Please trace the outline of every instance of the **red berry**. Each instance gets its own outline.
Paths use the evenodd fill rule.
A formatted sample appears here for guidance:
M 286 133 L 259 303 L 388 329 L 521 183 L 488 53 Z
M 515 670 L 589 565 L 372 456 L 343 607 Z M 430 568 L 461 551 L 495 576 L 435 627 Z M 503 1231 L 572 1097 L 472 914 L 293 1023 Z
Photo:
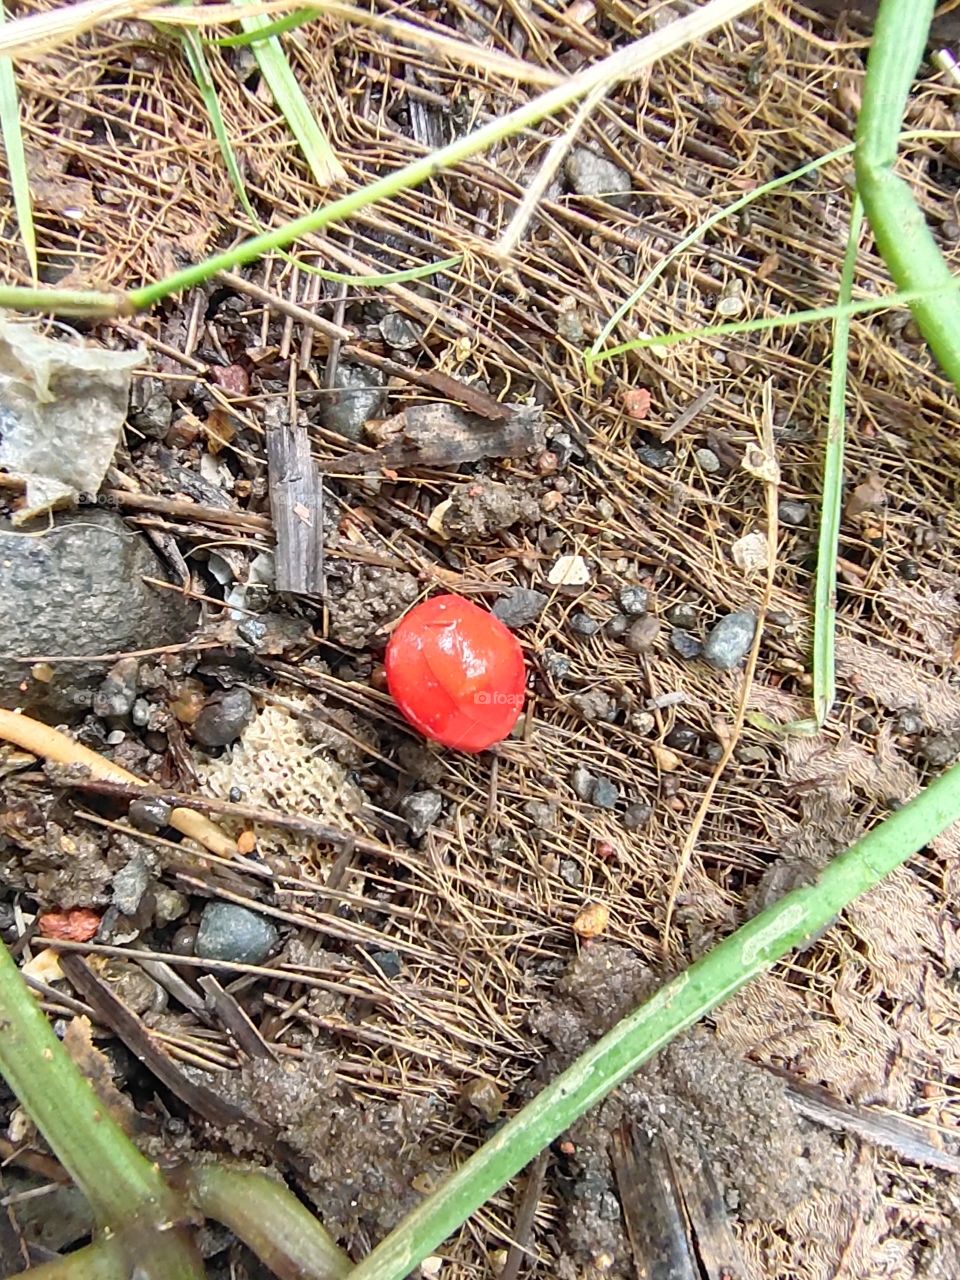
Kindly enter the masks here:
M 521 648 L 515 636 L 494 616 L 459 595 L 438 595 L 414 607 L 401 619 L 388 644 L 385 662 L 388 688 L 405 718 L 427 737 L 465 752 L 480 752 L 508 736 L 522 709 L 525 685 L 525 667 Z

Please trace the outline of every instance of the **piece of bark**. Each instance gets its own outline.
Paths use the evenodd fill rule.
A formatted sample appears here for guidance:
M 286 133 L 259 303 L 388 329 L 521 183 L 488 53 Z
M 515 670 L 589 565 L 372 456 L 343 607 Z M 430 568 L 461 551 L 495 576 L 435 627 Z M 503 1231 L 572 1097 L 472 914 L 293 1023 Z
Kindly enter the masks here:
M 668 1153 L 659 1134 L 655 1134 L 649 1143 L 642 1138 L 632 1123 L 625 1121 L 613 1134 L 611 1154 L 625 1224 L 633 1253 L 636 1276 L 645 1280 L 700 1280 L 700 1272 Z
M 322 596 L 324 587 L 323 530 L 323 496 L 322 477 L 312 456 L 307 431 L 286 421 L 277 406 L 268 416 L 266 437 L 269 474 L 269 495 L 272 521 L 276 538 L 275 575 L 277 591 L 312 596 Z
M 487 458 L 523 457 L 542 451 L 545 445 L 545 432 L 541 408 L 534 406 L 512 406 L 508 417 L 498 422 L 464 411 L 450 404 L 440 402 L 414 405 L 378 424 L 368 424 L 367 432 L 375 446 L 372 452 L 357 452 L 321 463 L 322 470 L 348 474 L 363 473 L 381 468 L 414 467 L 446 468 Z
M 665 1138 L 664 1147 L 674 1186 L 678 1187 L 681 1199 L 696 1239 L 696 1246 L 701 1268 L 707 1280 L 747 1280 L 747 1267 L 732 1228 L 723 1196 L 705 1156 L 699 1168 L 693 1167 L 684 1168 L 682 1177 Z

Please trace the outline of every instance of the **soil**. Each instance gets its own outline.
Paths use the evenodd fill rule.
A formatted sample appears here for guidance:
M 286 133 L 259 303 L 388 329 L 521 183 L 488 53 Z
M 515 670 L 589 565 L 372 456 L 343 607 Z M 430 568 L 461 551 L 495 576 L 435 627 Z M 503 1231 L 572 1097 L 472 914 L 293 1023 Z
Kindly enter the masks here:
M 195 640 L 100 669 L 67 725 L 80 741 L 168 793 L 199 793 L 245 856 L 211 859 L 159 821 L 137 829 L 125 795 L 95 793 L 20 751 L 0 745 L 0 932 L 41 987 L 43 1006 L 75 1051 L 87 998 L 49 968 L 37 917 L 82 907 L 100 926 L 83 950 L 121 1004 L 140 1013 L 138 1037 L 100 1002 L 92 1031 L 136 1117 L 137 1142 L 164 1163 L 239 1154 L 284 1176 L 355 1258 L 367 1253 L 443 1176 L 617 1020 L 731 930 L 820 868 L 947 766 L 960 748 L 959 410 L 904 311 L 852 319 L 845 494 L 838 569 L 836 701 L 824 730 L 807 737 L 781 727 L 810 717 L 811 608 L 832 331 L 828 323 L 685 343 L 605 361 L 587 378 L 581 353 L 651 269 L 664 270 L 608 341 L 832 304 L 846 240 L 851 171 L 845 156 L 714 226 L 696 246 L 667 261 L 677 242 L 746 192 L 850 141 L 865 68 L 861 29 L 784 2 L 764 7 L 607 94 L 577 137 L 614 194 L 558 177 L 506 265 L 496 244 L 565 122 L 546 123 L 297 247 L 309 264 L 369 276 L 465 255 L 457 268 L 376 287 L 318 279 L 277 256 L 118 323 L 77 322 L 89 340 L 145 349 L 128 427 L 101 494 L 201 617 Z M 616 1145 L 631 1133 L 642 1166 L 694 1221 L 706 1168 L 717 1188 L 713 1219 L 747 1280 L 933 1280 L 958 1274 L 957 1180 L 901 1149 L 802 1118 L 789 1083 L 817 1085 L 848 1108 L 908 1122 L 930 1148 L 956 1153 L 960 1139 L 959 835 L 946 832 L 810 943 L 659 1054 L 550 1148 L 542 1176 L 508 1187 L 439 1250 L 443 1280 L 515 1275 L 583 1280 L 642 1275 Z M 42 280 L 132 287 L 247 236 L 202 100 L 175 41 L 132 18 L 98 26 L 16 65 L 31 156 Z M 539 85 L 410 47 L 392 31 L 319 17 L 284 39 L 299 79 L 353 187 L 538 93 Z M 432 591 L 458 592 L 487 608 L 519 591 L 539 593 L 516 627 L 530 676 L 526 711 L 496 755 L 462 756 L 426 742 L 402 721 L 384 689 L 383 652 L 395 620 Z M 687 9 L 686 4 L 503 10 L 460 0 L 443 9 L 407 5 L 403 20 L 441 23 L 449 34 L 563 77 Z M 298 216 L 322 199 L 246 51 L 208 46 L 210 69 L 251 195 L 265 224 Z M 267 427 L 297 432 L 325 502 L 307 514 L 324 533 L 324 598 L 278 590 Z M 905 141 L 903 163 L 938 242 L 954 266 L 960 252 L 960 151 L 940 134 Z M 202 908 L 218 897 L 270 918 L 278 943 L 260 967 L 190 964 Z M 717 620 L 744 609 L 762 619 L 757 667 L 715 671 L 698 655 Z M 374 420 L 339 431 L 330 407 L 343 368 L 379 367 Z M 3 1092 L 0 1159 L 50 1179 L 51 1158 Z M 952 129 L 955 100 L 943 77 L 924 66 L 904 123 L 911 129 Z M 256 709 L 237 741 L 201 744 L 203 709 L 241 687 Z M 209 1224 L 201 1235 L 210 1276 L 265 1274 L 230 1234 Z M 858 295 L 887 289 L 886 271 L 865 236 L 856 267 Z M 733 747 L 673 896 L 681 852 L 728 743 Z M 29 1235 L 13 1201 L 0 1240 L 4 1268 Z M 3 279 L 29 279 L 16 236 L 0 241 Z M 412 836 L 405 801 L 427 789 L 434 821 Z M 224 1123 L 193 1103 L 211 1094 L 248 1119 Z M 16 482 L 0 476 L 0 518 L 21 502 Z M 215 1013 L 198 981 L 211 970 L 226 993 Z M 593 906 L 602 936 L 584 942 L 573 926 Z M 308 323 L 311 315 L 350 331 L 348 342 Z M 170 1070 L 161 1080 L 144 1048 L 161 1053 Z M 709 1275 L 705 1231 L 695 1227 L 698 1256 Z

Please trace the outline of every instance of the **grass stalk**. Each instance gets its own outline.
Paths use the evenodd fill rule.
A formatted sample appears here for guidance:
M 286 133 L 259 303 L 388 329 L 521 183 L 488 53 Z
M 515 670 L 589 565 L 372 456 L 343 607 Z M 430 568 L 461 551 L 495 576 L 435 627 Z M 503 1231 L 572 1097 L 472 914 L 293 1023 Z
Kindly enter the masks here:
M 165 1280 L 200 1280 L 204 1272 L 190 1242 L 170 1226 L 181 1217 L 181 1204 L 156 1167 L 143 1157 L 97 1097 L 52 1030 L 48 1020 L 29 991 L 5 945 L 0 945 L 0 1072 L 65 1169 L 89 1201 L 98 1223 L 117 1232 L 119 1248 L 124 1226 L 134 1221 L 157 1228 L 155 1246 L 142 1274 Z
M 830 713 L 836 697 L 835 645 L 837 562 L 842 505 L 847 376 L 850 324 L 850 314 L 839 314 L 834 321 L 827 434 L 825 449 L 814 607 L 813 634 L 813 696 L 816 721 L 822 727 Z M 838 299 L 840 307 L 850 306 L 863 217 L 863 206 L 858 196 L 853 196 L 849 234 L 842 267 Z
M 945 293 L 953 277 L 909 185 L 894 172 L 900 128 L 910 90 L 923 54 L 936 0 L 882 0 L 876 19 L 857 126 L 855 160 L 857 187 L 878 249 L 898 289 L 917 292 L 911 306 L 915 320 L 939 365 L 960 390 L 960 300 Z
M 0 56 L 0 126 L 19 231 L 33 282 L 38 282 L 38 268 L 35 227 L 33 217 L 28 168 L 23 142 L 20 115 L 19 97 L 14 67 L 11 58 Z M 0 1 L 0 27 L 6 22 L 5 6 Z
M 674 979 L 604 1036 L 477 1151 L 353 1270 L 350 1280 L 401 1280 L 474 1212 L 575 1121 L 684 1030 L 829 923 L 842 910 L 960 818 L 960 765 L 956 765 L 825 867 L 814 884 L 794 890 L 740 928 Z

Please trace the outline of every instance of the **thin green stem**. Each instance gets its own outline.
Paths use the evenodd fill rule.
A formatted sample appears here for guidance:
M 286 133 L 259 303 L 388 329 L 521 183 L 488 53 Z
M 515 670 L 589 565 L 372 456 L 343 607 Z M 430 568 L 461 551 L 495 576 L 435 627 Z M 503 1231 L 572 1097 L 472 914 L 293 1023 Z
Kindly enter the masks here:
M 936 0 L 882 0 L 875 23 L 857 128 L 855 161 L 857 185 L 878 249 L 896 285 L 902 290 L 920 291 L 911 306 L 916 322 L 941 368 L 960 390 L 960 300 L 942 293 L 953 277 L 909 185 L 894 172 L 899 132 L 911 87 L 921 60 Z
M 219 47 L 242 47 L 262 41 L 272 36 L 279 36 L 308 22 L 321 16 L 323 12 L 320 8 L 312 7 L 299 9 L 280 18 L 266 23 L 255 31 L 231 36 L 217 37 L 208 37 L 204 43 Z
M 131 1271 L 129 1261 L 112 1242 L 101 1241 L 70 1253 L 57 1260 L 31 1268 L 26 1274 L 26 1280 L 130 1280 Z
M 8 175 L 13 196 L 19 232 L 30 269 L 32 281 L 36 284 L 38 273 L 36 238 L 29 175 L 21 128 L 19 95 L 14 65 L 10 57 L 0 57 L 0 130 L 6 155 Z M 6 22 L 5 6 L 0 2 L 0 26 Z
M 697 39 L 755 6 L 756 0 L 711 0 L 694 12 L 620 50 L 500 118 L 434 152 L 281 227 L 250 238 L 231 249 L 130 293 L 129 301 L 135 310 L 145 309 L 172 294 L 200 285 L 220 272 L 232 270 L 277 249 L 285 248 L 297 239 L 344 220 L 371 205 L 418 186 L 430 178 L 559 111 L 603 83 L 611 84 L 635 75 L 652 62 Z
M 54 312 L 61 315 L 110 317 L 126 313 L 129 309 L 125 294 L 91 291 L 56 290 L 0 285 L 0 307 L 28 311 Z
M 818 725 L 824 725 L 836 697 L 835 646 L 837 561 L 842 506 L 847 374 L 850 327 L 850 314 L 840 314 L 834 323 L 827 435 L 825 453 L 814 607 L 813 656 L 813 693 L 815 714 Z M 838 299 L 840 307 L 850 306 L 864 210 L 858 196 L 854 196 L 851 208 L 849 234 L 842 268 Z
M 554 1139 L 671 1040 L 799 944 L 807 941 L 852 901 L 872 887 L 960 817 L 960 765 L 956 765 L 824 868 L 815 884 L 796 889 L 726 938 L 595 1044 L 464 1163 L 353 1270 L 350 1280 L 400 1280 Z
M 189 1170 L 187 1177 L 188 1195 L 203 1214 L 229 1227 L 260 1259 L 279 1280 L 342 1280 L 352 1269 L 352 1261 L 335 1243 L 323 1226 L 290 1192 L 283 1184 L 259 1171 L 221 1163 L 203 1163 Z
M 75 1183 L 87 1197 L 99 1223 L 119 1233 L 131 1222 L 159 1229 L 147 1274 L 167 1280 L 198 1280 L 204 1272 L 191 1247 L 170 1226 L 180 1217 L 180 1203 L 155 1167 L 143 1157 L 103 1105 L 60 1043 L 20 974 L 6 947 L 0 942 L 0 1072 Z

